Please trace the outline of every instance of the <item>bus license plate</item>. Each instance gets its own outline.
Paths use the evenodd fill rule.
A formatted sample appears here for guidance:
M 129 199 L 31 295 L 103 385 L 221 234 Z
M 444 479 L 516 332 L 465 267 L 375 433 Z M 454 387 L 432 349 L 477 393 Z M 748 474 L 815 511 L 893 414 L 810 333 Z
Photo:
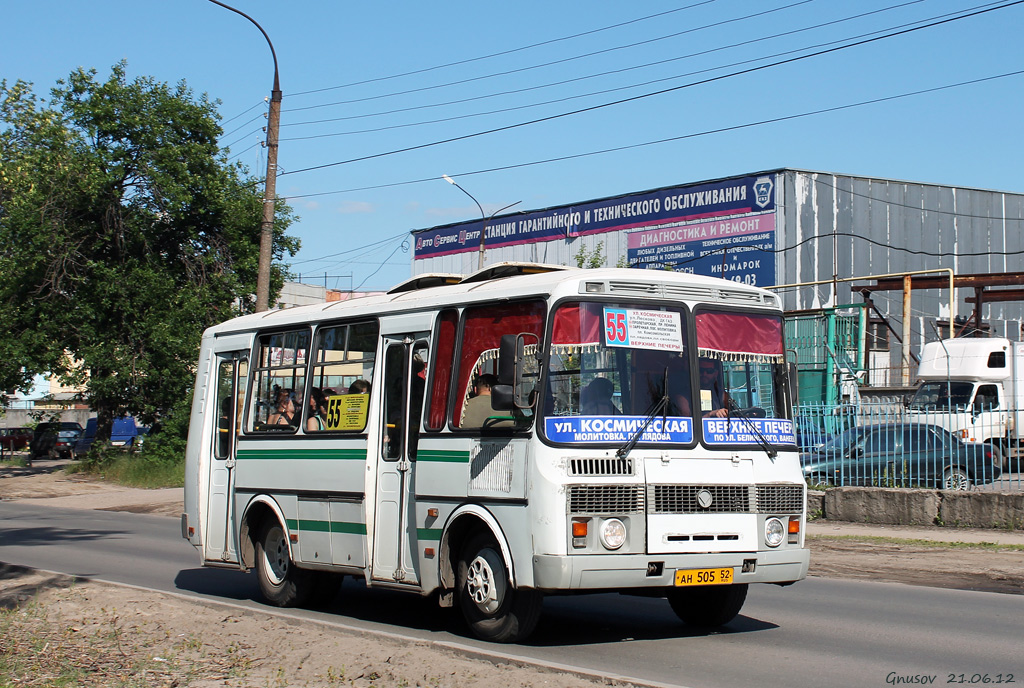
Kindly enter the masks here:
M 733 568 L 717 568 L 713 569 L 677 570 L 675 574 L 675 586 L 690 586 L 731 584 L 734 582 L 733 577 Z

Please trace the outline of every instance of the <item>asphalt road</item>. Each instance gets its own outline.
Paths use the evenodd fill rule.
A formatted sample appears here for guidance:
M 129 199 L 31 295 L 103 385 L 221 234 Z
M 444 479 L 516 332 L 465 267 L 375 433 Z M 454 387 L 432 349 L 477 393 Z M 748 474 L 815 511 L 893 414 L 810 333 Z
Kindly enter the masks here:
M 547 598 L 539 629 L 526 645 L 493 646 L 469 638 L 457 614 L 430 601 L 398 593 L 368 590 L 358 581 L 347 581 L 339 599 L 326 611 L 286 610 L 289 614 L 354 628 L 374 630 L 584 669 L 654 683 L 702 688 L 773 686 L 827 688 L 833 686 L 871 687 L 905 683 L 899 677 L 935 677 L 931 684 L 949 685 L 1010 683 L 1024 684 L 1024 661 L 1019 645 L 1024 629 L 1024 596 L 812 578 L 787 588 L 754 586 L 741 615 L 722 633 L 693 632 L 678 621 L 664 600 L 608 595 Z M 207 598 L 267 610 L 257 599 L 254 576 L 236 571 L 200 568 L 196 551 L 181 538 L 177 519 L 117 512 L 89 511 L 0 502 L 0 561 L 8 563 Z

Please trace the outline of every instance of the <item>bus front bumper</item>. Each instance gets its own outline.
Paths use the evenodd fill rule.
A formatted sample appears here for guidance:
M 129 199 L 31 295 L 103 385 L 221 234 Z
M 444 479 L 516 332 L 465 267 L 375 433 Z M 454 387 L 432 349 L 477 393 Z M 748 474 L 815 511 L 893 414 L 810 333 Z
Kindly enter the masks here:
M 809 548 L 794 548 L 748 552 L 704 554 L 671 554 L 659 555 L 637 554 L 609 555 L 535 555 L 533 560 L 534 588 L 554 591 L 577 590 L 602 590 L 673 587 L 677 570 L 733 568 L 734 583 L 790 583 L 805 578 L 808 571 L 810 555 Z

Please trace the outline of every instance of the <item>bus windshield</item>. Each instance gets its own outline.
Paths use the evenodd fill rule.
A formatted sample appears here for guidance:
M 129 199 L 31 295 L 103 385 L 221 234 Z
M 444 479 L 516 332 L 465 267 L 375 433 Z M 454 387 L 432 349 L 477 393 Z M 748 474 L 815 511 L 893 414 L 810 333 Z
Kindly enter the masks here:
M 553 321 L 544 409 L 546 438 L 555 442 L 576 443 L 625 443 L 641 427 L 663 397 L 668 397 L 667 407 L 649 425 L 641 441 L 689 443 L 694 439 L 690 397 L 691 380 L 687 352 L 686 319 L 682 308 L 639 304 L 576 302 L 562 305 L 556 312 Z
M 574 302 L 562 304 L 555 313 L 551 333 L 549 362 L 542 408 L 544 434 L 551 442 L 571 444 L 625 444 L 647 424 L 639 439 L 641 444 L 692 444 L 701 438 L 710 448 L 738 445 L 792 444 L 795 440 L 782 387 L 775 382 L 784 379 L 781 318 L 774 315 L 698 312 L 695 331 L 685 310 L 678 306 L 631 303 Z

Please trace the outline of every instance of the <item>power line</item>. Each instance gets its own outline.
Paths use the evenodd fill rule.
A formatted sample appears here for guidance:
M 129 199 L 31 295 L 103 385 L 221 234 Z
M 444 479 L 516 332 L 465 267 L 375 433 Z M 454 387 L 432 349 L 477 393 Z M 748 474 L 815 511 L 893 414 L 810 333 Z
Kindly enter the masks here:
M 425 121 L 344 132 L 338 132 L 298 137 L 290 137 L 283 139 L 288 141 L 309 140 L 378 132 L 382 131 L 447 122 L 456 120 L 522 110 L 599 95 L 639 88 L 645 86 L 724 69 L 771 59 L 859 39 L 914 25 L 926 20 L 913 22 L 858 35 L 731 63 L 633 84 L 524 105 L 515 106 L 477 113 L 473 113 Z M 662 61 L 667 62 L 713 52 L 816 28 L 824 25 L 806 28 L 753 40 Z M 355 119 L 435 107 L 435 105 L 424 105 L 388 112 L 298 123 L 292 125 L 317 124 L 348 119 Z M 544 88 L 550 85 L 559 85 L 592 77 L 581 77 L 561 82 L 500 93 L 469 98 L 443 104 L 446 105 L 488 98 L 497 95 L 505 95 Z M 862 14 L 828 23 L 833 24 L 866 16 Z M 952 16 L 959 13 L 947 13 L 930 19 Z M 620 71 L 635 69 L 631 67 Z M 918 2 L 924 0 L 912 0 Z
M 468 78 L 431 86 L 420 87 L 407 90 L 324 104 L 307 106 L 298 108 L 289 108 L 289 112 L 303 111 L 343 104 L 352 104 L 427 91 L 525 72 L 631 48 L 656 42 L 703 30 L 762 16 L 812 2 L 815 0 L 800 0 L 784 6 L 735 18 L 695 27 L 674 33 L 629 44 L 622 45 L 520 68 Z
M 1024 3 L 1024 0 L 1014 0 L 997 7 L 992 7 L 875 37 L 783 60 L 665 89 L 558 114 L 478 132 L 375 154 L 293 170 L 282 174 L 295 174 L 408 152 L 514 129 L 641 100 L 695 86 L 718 81 L 848 49 L 933 27 L 953 22 Z
M 241 137 L 230 143 L 225 145 L 221 146 L 222 149 L 230 149 L 234 145 L 246 139 L 254 134 L 258 134 L 263 130 L 259 129 L 256 129 L 248 132 Z
M 368 248 L 393 241 L 398 238 L 404 237 L 409 233 L 403 232 L 376 242 L 336 253 L 323 256 L 318 258 L 292 262 L 288 264 L 291 266 L 323 260 L 350 253 L 363 250 Z M 287 197 L 282 197 L 281 200 L 287 200 Z
M 399 78 L 489 59 L 581 37 L 598 33 L 683 11 L 704 5 L 711 4 L 718 0 L 704 0 L 690 5 L 591 30 L 485 55 L 381 77 L 373 78 L 341 85 L 299 92 L 291 95 L 293 97 L 334 90 Z
M 378 267 L 378 268 L 371 273 L 356 287 L 352 291 L 356 291 L 362 287 L 368 280 L 380 271 L 391 257 L 400 249 L 407 253 L 409 249 L 409 244 L 407 240 L 403 240 L 403 242 L 398 245 Z
M 464 177 L 490 173 L 599 155 L 705 136 L 802 118 L 931 93 L 1023 74 L 1024 70 L 1017 71 L 926 89 L 823 109 L 693 133 L 667 138 L 587 152 L 466 172 L 458 172 L 455 176 Z M 426 178 L 308 194 L 285 196 L 285 200 L 380 189 L 437 181 L 438 177 L 432 176 Z
M 258 140 L 246 148 L 232 155 L 228 160 L 232 160 L 237 158 L 246 152 L 259 145 L 261 145 L 264 143 L 262 140 Z M 262 183 L 266 180 L 260 180 L 259 183 Z M 231 147 L 229 146 L 222 148 L 228 149 Z
M 372 113 L 290 123 L 283 126 L 303 126 L 355 119 L 361 119 L 459 104 L 509 95 L 513 95 L 636 70 L 683 60 L 818 29 L 905 7 L 926 0 L 911 0 L 907 2 L 814 25 L 704 50 L 670 58 L 581 76 L 543 84 L 443 102 L 395 109 Z M 602 90 L 580 95 L 548 101 L 542 104 L 555 103 L 591 95 L 597 95 L 651 84 L 738 65 L 806 50 L 873 35 L 884 31 L 907 27 L 920 22 L 956 15 L 960 12 L 953 12 L 843 39 L 819 44 L 753 59 L 630 85 L 626 87 Z M 342 101 L 318 106 L 324 107 L 352 102 Z M 507 109 L 509 111 L 533 106 L 521 106 Z
M 245 127 L 255 121 L 261 118 L 265 118 L 267 116 L 263 113 L 261 113 L 241 124 L 230 131 L 222 133 L 219 138 L 225 138 L 232 135 L 239 130 Z
M 254 109 L 258 107 L 267 105 L 265 99 L 248 108 L 240 113 L 229 118 L 224 120 L 222 124 L 227 124 Z

